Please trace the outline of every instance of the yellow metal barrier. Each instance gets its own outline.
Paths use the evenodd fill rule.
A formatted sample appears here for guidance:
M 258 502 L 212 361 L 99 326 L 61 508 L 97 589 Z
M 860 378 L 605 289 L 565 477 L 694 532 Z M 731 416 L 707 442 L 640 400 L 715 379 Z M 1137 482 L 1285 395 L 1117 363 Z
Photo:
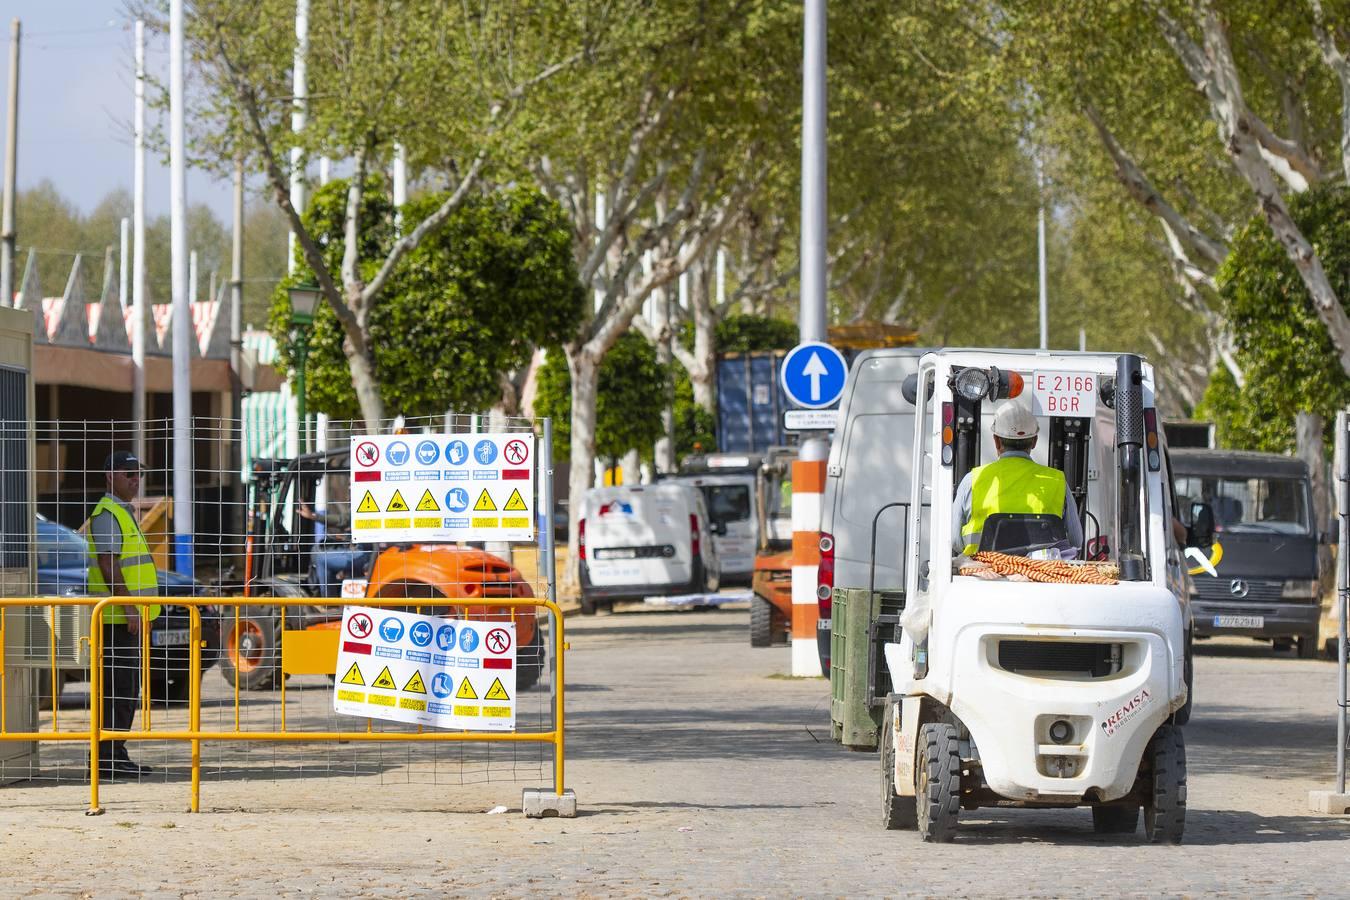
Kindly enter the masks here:
M 102 699 L 101 669 L 102 651 L 102 617 L 106 606 L 127 604 L 128 600 L 144 604 L 148 598 L 107 598 L 98 599 L 91 614 L 91 728 L 87 735 L 90 745 L 90 815 L 100 815 L 98 769 L 99 740 L 172 740 L 192 742 L 190 811 L 197 812 L 200 807 L 200 745 L 202 741 L 310 741 L 455 742 L 530 742 L 554 745 L 554 792 L 561 797 L 565 790 L 564 667 L 563 613 L 555 603 L 541 598 L 435 598 L 436 607 L 491 607 L 495 609 L 540 608 L 551 612 L 555 626 L 551 631 L 555 668 L 553 680 L 554 702 L 552 730 L 542 732 L 415 731 L 411 732 L 336 731 L 314 732 L 287 730 L 285 718 L 285 680 L 281 687 L 283 717 L 278 731 L 238 731 L 238 686 L 235 690 L 236 731 L 204 731 L 200 729 L 201 628 L 199 607 L 208 605 L 281 608 L 283 631 L 285 608 L 328 604 L 325 598 L 294 598 L 272 597 L 250 598 L 164 598 L 148 602 L 166 602 L 191 608 L 189 729 L 184 731 L 151 731 L 147 722 L 141 731 L 104 731 L 101 723 Z M 410 607 L 409 598 L 362 598 L 356 605 L 375 607 Z M 24 605 L 34 605 L 35 600 L 26 598 Z
M 191 812 L 200 810 L 201 748 L 202 741 L 293 742 L 484 742 L 552 744 L 554 751 L 554 792 L 561 797 L 565 789 L 564 668 L 564 618 L 557 604 L 542 598 L 436 598 L 435 606 L 463 608 L 488 606 L 495 609 L 538 608 L 550 612 L 555 626 L 549 630 L 553 649 L 553 720 L 551 730 L 538 732 L 424 731 L 420 725 L 417 732 L 387 732 L 363 731 L 294 731 L 287 728 L 285 717 L 285 680 L 281 685 L 282 717 L 278 731 L 240 731 L 238 685 L 234 689 L 234 731 L 202 731 L 201 726 L 202 626 L 200 606 L 236 606 L 236 622 L 239 607 L 280 607 L 283 623 L 286 607 L 330 605 L 325 598 L 102 597 L 34 598 L 0 598 L 0 741 L 88 741 L 89 748 L 90 815 L 101 814 L 99 787 L 99 741 L 183 741 L 191 743 Z M 83 606 L 91 608 L 89 728 L 76 731 L 57 731 L 60 679 L 52 648 L 53 700 L 53 731 L 5 732 L 5 611 L 15 607 Z M 117 731 L 103 728 L 102 623 L 105 608 L 112 605 L 146 606 L 153 602 L 190 608 L 189 663 L 189 727 L 185 730 L 153 731 L 149 704 L 150 652 L 149 628 L 141 630 L 141 731 Z M 315 654 L 335 645 L 336 637 L 305 635 L 293 670 L 297 674 L 316 671 Z M 332 606 L 411 607 L 408 598 L 362 598 L 357 604 L 333 600 Z

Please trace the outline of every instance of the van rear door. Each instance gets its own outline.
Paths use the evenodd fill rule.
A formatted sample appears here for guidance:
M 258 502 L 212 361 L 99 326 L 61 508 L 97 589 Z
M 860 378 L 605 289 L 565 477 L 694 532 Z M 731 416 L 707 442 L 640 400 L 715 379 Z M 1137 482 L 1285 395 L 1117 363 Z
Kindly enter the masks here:
M 658 587 L 691 580 L 691 555 L 688 505 L 678 493 L 658 488 L 618 490 L 598 492 L 589 499 L 586 536 L 589 578 L 596 587 L 639 585 Z

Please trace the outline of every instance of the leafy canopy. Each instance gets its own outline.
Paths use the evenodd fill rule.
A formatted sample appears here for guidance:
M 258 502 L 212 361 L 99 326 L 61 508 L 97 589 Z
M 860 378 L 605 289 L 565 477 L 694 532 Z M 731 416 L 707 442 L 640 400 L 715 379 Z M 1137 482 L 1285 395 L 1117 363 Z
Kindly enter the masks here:
M 370 311 L 370 324 L 376 372 L 386 407 L 410 416 L 440 414 L 448 409 L 477 410 L 489 407 L 500 397 L 499 376 L 526 364 L 535 347 L 555 344 L 575 328 L 586 297 L 576 275 L 569 225 L 558 205 L 531 187 L 514 187 L 471 198 L 406 257 L 390 281 L 385 299 Z M 306 399 L 310 409 L 342 418 L 359 418 L 360 412 L 343 348 L 343 333 L 330 306 L 324 304 L 316 312 L 306 373 Z M 360 222 L 361 266 L 374 271 L 397 236 L 394 209 L 377 179 L 371 177 L 364 195 Z M 334 268 L 340 265 L 347 182 L 335 180 L 317 191 L 306 213 L 306 222 Z M 295 276 L 280 283 L 274 295 L 270 323 L 284 367 L 295 366 L 287 287 L 314 277 L 302 261 Z M 404 221 L 418 221 L 445 200 L 442 194 L 430 194 L 410 200 L 402 210 Z

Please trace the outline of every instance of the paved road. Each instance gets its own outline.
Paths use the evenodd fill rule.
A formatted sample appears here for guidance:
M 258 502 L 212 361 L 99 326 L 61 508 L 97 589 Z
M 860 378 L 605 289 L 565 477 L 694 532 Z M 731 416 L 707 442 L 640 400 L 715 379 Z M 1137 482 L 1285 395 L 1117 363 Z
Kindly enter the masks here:
M 577 790 L 583 815 L 574 820 L 527 821 L 518 814 L 483 815 L 498 802 L 519 808 L 519 784 L 428 785 L 381 776 L 230 782 L 204 787 L 205 815 L 184 815 L 182 783 L 116 786 L 106 790 L 107 815 L 82 817 L 83 788 L 64 786 L 0 790 L 1 894 L 30 883 L 35 893 L 76 893 L 91 886 L 108 857 L 140 859 L 106 876 L 103 892 L 207 895 L 316 892 L 347 895 L 476 894 L 831 896 L 911 894 L 1053 896 L 1072 894 L 1342 894 L 1350 890 L 1350 822 L 1307 815 L 1307 790 L 1328 786 L 1332 774 L 1334 666 L 1276 656 L 1254 644 L 1201 645 L 1198 655 L 1196 715 L 1186 730 L 1191 776 L 1186 845 L 1153 847 L 1093 835 L 1088 811 L 982 811 L 965 814 L 956 845 L 926 846 L 913 834 L 880 829 L 876 756 L 841 750 L 829 742 L 826 682 L 786 679 L 786 649 L 750 650 L 745 611 L 716 612 L 636 613 L 569 621 L 569 782 Z

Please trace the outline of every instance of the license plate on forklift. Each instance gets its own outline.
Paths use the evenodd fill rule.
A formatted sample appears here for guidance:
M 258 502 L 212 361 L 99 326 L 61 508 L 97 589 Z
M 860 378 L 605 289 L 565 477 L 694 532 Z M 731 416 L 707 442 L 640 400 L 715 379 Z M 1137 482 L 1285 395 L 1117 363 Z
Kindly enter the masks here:
M 1219 628 L 1259 629 L 1264 627 L 1264 616 L 1216 615 L 1214 619 L 1214 627 Z

